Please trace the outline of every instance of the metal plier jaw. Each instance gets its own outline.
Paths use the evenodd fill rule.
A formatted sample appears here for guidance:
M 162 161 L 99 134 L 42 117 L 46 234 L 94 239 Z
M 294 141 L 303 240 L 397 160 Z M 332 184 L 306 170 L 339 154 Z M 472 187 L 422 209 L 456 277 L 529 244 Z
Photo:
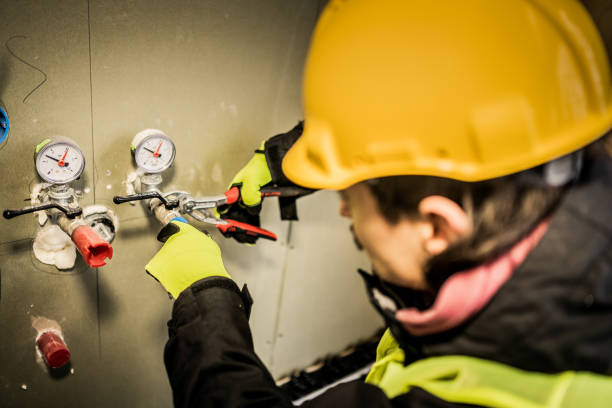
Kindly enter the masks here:
M 211 210 L 221 205 L 225 204 L 227 200 L 225 195 L 212 196 L 208 197 L 194 198 L 187 192 L 183 191 L 174 191 L 163 194 L 168 201 L 178 201 L 178 210 L 183 215 L 188 215 L 199 221 L 210 224 L 215 225 L 225 224 L 226 223 L 223 219 L 216 217 Z

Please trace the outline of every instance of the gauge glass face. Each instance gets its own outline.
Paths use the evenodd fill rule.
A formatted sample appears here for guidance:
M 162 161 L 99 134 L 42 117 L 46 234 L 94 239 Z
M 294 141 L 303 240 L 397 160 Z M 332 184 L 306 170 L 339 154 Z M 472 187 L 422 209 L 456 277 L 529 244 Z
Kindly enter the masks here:
M 159 135 L 152 135 L 144 139 L 136 148 L 135 155 L 135 160 L 138 167 L 148 173 L 158 173 L 164 171 L 172 165 L 175 155 L 175 148 L 173 143 L 169 138 Z
M 37 154 L 36 163 L 36 168 L 39 175 L 44 181 L 55 184 L 64 184 L 77 179 L 83 172 L 85 161 L 83 154 L 77 146 L 69 143 L 61 142 L 52 142 L 47 145 Z

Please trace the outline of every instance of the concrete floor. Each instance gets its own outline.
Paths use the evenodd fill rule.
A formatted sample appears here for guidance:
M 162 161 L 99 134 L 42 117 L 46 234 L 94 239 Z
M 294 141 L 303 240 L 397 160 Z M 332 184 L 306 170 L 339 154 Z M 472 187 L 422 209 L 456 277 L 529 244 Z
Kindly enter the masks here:
M 154 238 L 160 226 L 138 206 L 113 206 L 111 196 L 125 192 L 122 181 L 133 166 L 128 147 L 133 135 L 145 128 L 161 128 L 176 142 L 177 162 L 166 178 L 164 189 L 187 189 L 195 196 L 220 193 L 262 140 L 292 127 L 301 117 L 300 94 L 301 72 L 314 22 L 324 1 L 246 0 L 167 1 L 155 0 L 48 1 L 0 0 L 0 97 L 9 112 L 12 129 L 8 142 L 0 146 L 0 209 L 21 207 L 36 179 L 32 156 L 35 144 L 51 135 L 66 135 L 79 143 L 87 158 L 85 174 L 74 186 L 86 192 L 81 205 L 96 203 L 112 206 L 121 219 L 121 229 L 113 245 L 116 254 L 108 266 L 92 270 L 79 259 L 74 270 L 62 272 L 36 261 L 30 248 L 38 227 L 31 215 L 0 221 L 0 402 L 3 407 L 54 406 L 68 407 L 99 406 L 170 407 L 171 394 L 161 358 L 172 303 L 156 282 L 145 275 L 143 267 L 161 245 Z M 372 334 L 382 323 L 371 309 L 354 270 L 358 266 L 367 267 L 367 260 L 353 248 L 346 221 L 337 216 L 337 195 L 332 192 L 322 192 L 299 201 L 301 223 L 280 222 L 275 200 L 267 200 L 263 213 L 263 225 L 279 234 L 279 241 L 247 247 L 215 235 L 222 248 L 227 269 L 240 284 L 248 282 L 255 303 L 251 320 L 257 351 L 277 377 Z M 75 372 L 51 374 L 36 362 L 31 316 L 43 316 L 60 321 L 72 354 L 71 365 Z

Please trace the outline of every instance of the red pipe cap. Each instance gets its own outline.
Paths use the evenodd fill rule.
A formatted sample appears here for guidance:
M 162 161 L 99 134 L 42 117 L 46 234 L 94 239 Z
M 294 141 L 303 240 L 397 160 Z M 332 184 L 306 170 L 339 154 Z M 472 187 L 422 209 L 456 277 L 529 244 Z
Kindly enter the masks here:
M 72 235 L 72 240 L 88 265 L 95 268 L 106 265 L 106 258 L 112 259 L 113 254 L 113 250 L 112 246 L 98 235 L 93 229 L 85 225 L 83 225 L 76 228 Z
M 46 362 L 51 368 L 59 368 L 66 364 L 70 359 L 70 352 L 64 342 L 59 335 L 52 331 L 48 331 L 39 336 L 36 343 Z

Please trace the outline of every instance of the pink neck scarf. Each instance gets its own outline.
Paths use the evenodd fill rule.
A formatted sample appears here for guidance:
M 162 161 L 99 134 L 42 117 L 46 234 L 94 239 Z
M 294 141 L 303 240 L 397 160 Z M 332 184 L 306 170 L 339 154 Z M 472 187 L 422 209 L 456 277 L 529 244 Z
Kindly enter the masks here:
M 457 273 L 448 278 L 442 286 L 431 309 L 423 311 L 413 308 L 408 308 L 397 311 L 395 317 L 411 335 L 421 336 L 437 333 L 456 327 L 481 310 L 497 292 L 502 285 L 511 277 L 516 267 L 522 263 L 529 253 L 538 243 L 547 230 L 551 220 L 546 220 L 541 223 L 527 236 L 506 253 L 492 261 L 472 269 Z

